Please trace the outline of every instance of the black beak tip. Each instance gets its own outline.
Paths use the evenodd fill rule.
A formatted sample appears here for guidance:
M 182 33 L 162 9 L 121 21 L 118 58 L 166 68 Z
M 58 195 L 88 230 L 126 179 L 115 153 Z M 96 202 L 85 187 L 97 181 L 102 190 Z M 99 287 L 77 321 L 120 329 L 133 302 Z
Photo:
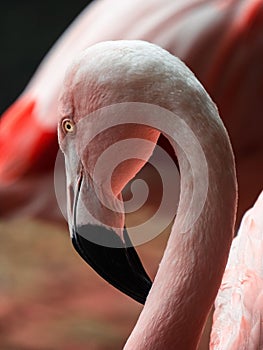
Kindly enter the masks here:
M 151 280 L 147 274 L 138 256 L 136 251 L 132 245 L 127 232 L 124 227 L 124 235 L 125 245 L 118 235 L 112 230 L 102 226 L 97 226 L 88 224 L 73 230 L 72 242 L 74 247 L 81 257 L 103 278 L 112 285 L 138 302 L 144 304 L 145 302 L 152 284 Z

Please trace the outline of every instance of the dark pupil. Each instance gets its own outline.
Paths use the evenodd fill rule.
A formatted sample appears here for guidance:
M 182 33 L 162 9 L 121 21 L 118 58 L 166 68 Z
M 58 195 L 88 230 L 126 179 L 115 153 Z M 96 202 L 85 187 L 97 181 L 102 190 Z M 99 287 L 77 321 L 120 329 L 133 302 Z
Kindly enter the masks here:
M 69 131 L 71 129 L 71 125 L 69 124 L 67 124 L 66 127 Z

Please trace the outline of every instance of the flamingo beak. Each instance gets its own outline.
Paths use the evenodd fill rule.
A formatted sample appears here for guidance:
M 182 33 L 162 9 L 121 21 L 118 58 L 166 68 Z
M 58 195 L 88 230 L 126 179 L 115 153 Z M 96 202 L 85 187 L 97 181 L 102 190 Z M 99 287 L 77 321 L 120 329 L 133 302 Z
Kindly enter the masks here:
M 123 229 L 122 238 L 112 229 L 107 226 L 94 224 L 87 216 L 83 217 L 83 208 L 81 208 L 81 197 L 86 188 L 88 188 L 88 198 L 92 197 L 91 188 L 90 184 L 86 185 L 88 181 L 80 170 L 81 175 L 77 175 L 78 180 L 74 191 L 72 186 L 68 194 L 68 203 L 71 203 L 72 208 L 70 209 L 72 216 L 70 221 L 70 226 L 72 242 L 74 247 L 79 254 L 100 276 L 116 288 L 140 303 L 144 304 L 152 284 L 152 283 L 144 268 L 136 251 L 131 242 L 125 227 Z M 97 206 L 97 211 L 100 211 L 100 206 Z M 82 220 L 78 219 L 82 216 Z

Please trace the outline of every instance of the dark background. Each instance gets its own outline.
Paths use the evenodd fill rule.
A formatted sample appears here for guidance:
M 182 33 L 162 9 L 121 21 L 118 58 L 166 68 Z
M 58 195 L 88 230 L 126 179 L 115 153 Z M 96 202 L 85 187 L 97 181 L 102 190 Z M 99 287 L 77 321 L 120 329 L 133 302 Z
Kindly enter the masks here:
M 23 1 L 24 0 L 10 1 L 1 1 L 0 8 L 0 38 L 1 42 L 0 61 L 0 115 L 18 97 L 25 87 L 44 56 L 59 37 L 72 21 L 91 1 L 87 0 L 74 0 L 70 1 L 60 0 L 47 0 L 40 2 L 31 0 Z

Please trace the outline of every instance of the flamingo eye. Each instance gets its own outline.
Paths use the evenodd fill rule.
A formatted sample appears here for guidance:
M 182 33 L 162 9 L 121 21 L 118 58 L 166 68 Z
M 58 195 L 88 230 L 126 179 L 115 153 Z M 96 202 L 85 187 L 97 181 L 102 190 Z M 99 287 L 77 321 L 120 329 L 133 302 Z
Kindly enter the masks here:
M 65 119 L 64 121 L 63 119 L 62 126 L 62 127 L 65 133 L 72 133 L 74 131 L 75 127 L 74 123 L 69 119 Z

